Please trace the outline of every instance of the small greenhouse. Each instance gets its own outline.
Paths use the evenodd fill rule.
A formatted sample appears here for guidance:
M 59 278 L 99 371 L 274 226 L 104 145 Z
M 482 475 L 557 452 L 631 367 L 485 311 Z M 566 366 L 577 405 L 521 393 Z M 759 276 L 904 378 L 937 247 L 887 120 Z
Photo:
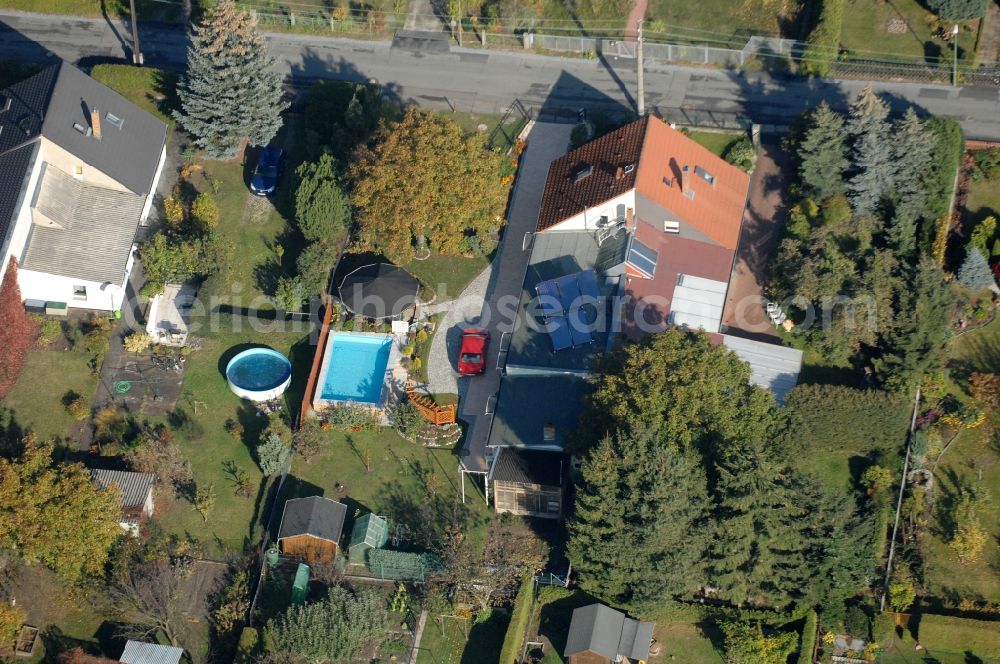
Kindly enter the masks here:
M 356 521 L 352 531 L 351 542 L 349 548 L 349 557 L 352 562 L 364 564 L 368 550 L 382 548 L 388 542 L 388 524 L 385 518 L 368 512 Z

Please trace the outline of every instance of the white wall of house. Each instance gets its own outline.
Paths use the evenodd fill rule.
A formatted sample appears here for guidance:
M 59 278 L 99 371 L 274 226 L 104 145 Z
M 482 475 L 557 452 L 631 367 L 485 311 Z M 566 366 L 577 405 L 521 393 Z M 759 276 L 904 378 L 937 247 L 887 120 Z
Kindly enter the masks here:
M 91 281 L 19 268 L 18 277 L 22 298 L 54 302 L 65 302 L 69 307 L 111 311 L 120 309 L 124 298 L 125 288 L 134 260 L 131 256 L 127 265 L 128 271 L 124 274 L 120 283 L 108 285 L 102 291 L 102 287 L 106 282 Z M 85 289 L 85 295 L 76 294 L 80 288 Z
M 579 213 L 562 221 L 546 230 L 596 230 L 600 217 L 605 216 L 612 220 L 616 217 L 618 205 L 623 205 L 634 210 L 636 197 L 634 188 L 624 194 L 588 208 L 585 211 L 581 209 Z
M 141 215 L 140 222 L 145 222 L 151 209 L 159 180 L 161 176 L 165 161 L 166 155 L 166 145 L 163 146 L 160 157 L 151 185 L 150 191 L 146 199 Z

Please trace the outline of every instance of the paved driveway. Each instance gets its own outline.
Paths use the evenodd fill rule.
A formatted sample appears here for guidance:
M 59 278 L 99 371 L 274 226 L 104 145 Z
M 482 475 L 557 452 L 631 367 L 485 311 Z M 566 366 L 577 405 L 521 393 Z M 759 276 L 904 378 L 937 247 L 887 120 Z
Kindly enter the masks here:
M 780 237 L 780 232 L 787 218 L 787 187 L 792 165 L 788 157 L 775 142 L 764 141 L 761 148 L 756 168 L 751 178 L 750 193 L 724 311 L 722 322 L 735 335 L 778 343 L 778 335 L 764 312 L 762 287 L 766 279 L 767 271 Z
M 497 303 L 519 297 L 530 252 L 522 249 L 525 233 L 534 231 L 550 162 L 567 151 L 572 124 L 534 123 L 527 136 L 527 149 L 523 154 L 508 217 L 508 222 L 499 251 L 494 260 L 484 302 L 478 321 L 490 329 L 492 339 L 485 375 L 461 379 L 460 394 L 463 394 L 459 415 L 468 425 L 462 452 L 462 463 L 467 471 L 486 472 L 485 446 L 489 431 L 491 417 L 486 415 L 487 406 L 499 389 L 500 377 L 496 369 L 498 349 L 505 323 L 510 323 L 494 313 L 498 311 Z

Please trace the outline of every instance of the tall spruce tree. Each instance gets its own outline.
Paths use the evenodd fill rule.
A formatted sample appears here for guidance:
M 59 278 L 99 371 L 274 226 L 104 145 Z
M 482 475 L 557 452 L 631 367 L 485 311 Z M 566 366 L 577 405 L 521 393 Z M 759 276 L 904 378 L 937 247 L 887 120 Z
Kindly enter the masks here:
M 896 317 L 895 326 L 885 328 L 880 335 L 879 347 L 885 349 L 882 355 L 874 360 L 875 371 L 890 388 L 905 388 L 913 385 L 926 373 L 940 366 L 944 358 L 944 349 L 950 335 L 949 311 L 953 303 L 954 295 L 941 270 L 930 258 L 924 258 L 916 268 L 908 289 L 900 291 L 898 311 L 910 313 Z
M 633 433 L 605 437 L 583 466 L 584 483 L 577 495 L 575 512 L 569 524 L 568 553 L 583 589 L 611 603 L 629 606 L 640 611 L 649 610 L 696 590 L 703 580 L 702 560 L 711 530 L 706 527 L 709 511 L 705 472 L 697 459 L 660 437 L 653 429 L 644 427 Z
M 852 204 L 858 214 L 872 213 L 893 190 L 893 161 L 894 155 L 889 137 L 890 127 L 887 121 L 888 109 L 884 102 L 877 96 L 870 85 L 866 85 L 851 107 L 847 130 L 852 139 L 852 161 L 855 168 L 848 185 Z
M 809 194 L 819 200 L 824 200 L 835 194 L 845 192 L 844 173 L 848 166 L 847 149 L 843 128 L 844 124 L 843 118 L 831 109 L 824 100 L 810 118 L 810 125 L 798 149 L 799 162 L 799 174 L 803 184 Z
M 714 493 L 716 500 L 716 530 L 708 558 L 709 584 L 717 587 L 725 598 L 737 604 L 750 603 L 782 607 L 803 596 L 813 574 L 810 556 L 811 541 L 807 518 L 812 506 L 804 502 L 798 478 L 784 463 L 778 460 L 772 442 L 759 438 L 747 438 L 724 445 L 717 460 Z
M 902 118 L 893 124 L 892 141 L 895 168 L 894 179 L 897 198 L 896 212 L 897 218 L 919 218 L 925 212 L 926 194 L 925 180 L 931 163 L 931 154 L 934 142 L 911 106 Z
M 174 117 L 181 125 L 212 158 L 230 158 L 236 155 L 246 141 L 253 145 L 265 145 L 276 135 L 282 124 L 281 113 L 289 106 L 282 98 L 282 76 L 271 70 L 275 60 L 268 53 L 266 42 L 256 28 L 256 22 L 230 0 L 221 1 L 208 11 L 205 20 L 195 28 L 187 55 L 187 72 L 178 89 L 181 109 L 174 112 Z
M 950 21 L 965 21 L 972 20 L 983 17 L 986 13 L 988 4 L 988 0 L 928 0 L 929 7 L 941 18 Z

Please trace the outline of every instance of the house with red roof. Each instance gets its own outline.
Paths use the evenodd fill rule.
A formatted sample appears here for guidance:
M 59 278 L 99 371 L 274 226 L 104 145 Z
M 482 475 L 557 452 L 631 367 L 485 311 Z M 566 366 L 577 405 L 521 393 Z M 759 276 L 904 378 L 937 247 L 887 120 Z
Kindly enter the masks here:
M 610 350 L 619 333 L 634 339 L 675 326 L 706 331 L 715 343 L 723 343 L 751 366 L 752 382 L 772 390 L 779 400 L 795 385 L 801 366 L 802 351 L 728 330 L 722 324 L 750 186 L 750 175 L 731 165 L 657 117 L 647 116 L 587 143 L 550 163 L 517 311 L 518 323 L 502 344 L 503 372 L 487 439 L 487 485 L 497 510 L 536 517 L 559 518 L 563 512 L 560 490 L 568 461 L 562 452 L 577 423 L 597 354 Z M 561 486 L 542 478 L 557 478 Z

